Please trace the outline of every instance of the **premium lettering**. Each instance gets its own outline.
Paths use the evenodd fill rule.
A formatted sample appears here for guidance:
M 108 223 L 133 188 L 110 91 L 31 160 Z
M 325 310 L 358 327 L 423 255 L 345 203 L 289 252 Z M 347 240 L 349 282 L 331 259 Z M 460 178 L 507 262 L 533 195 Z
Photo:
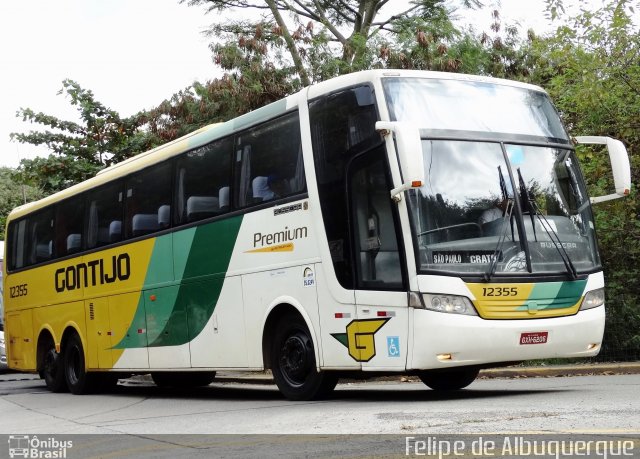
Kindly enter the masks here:
M 264 234 L 259 232 L 254 234 L 253 247 L 261 247 L 267 245 L 280 244 L 286 242 L 308 237 L 308 227 L 303 227 L 292 229 L 285 227 L 283 231 Z
M 126 253 L 112 256 L 111 259 L 98 259 L 57 269 L 55 273 L 55 290 L 60 293 L 66 290 L 70 291 L 81 288 L 112 283 L 126 280 L 130 277 L 131 269 L 130 256 Z

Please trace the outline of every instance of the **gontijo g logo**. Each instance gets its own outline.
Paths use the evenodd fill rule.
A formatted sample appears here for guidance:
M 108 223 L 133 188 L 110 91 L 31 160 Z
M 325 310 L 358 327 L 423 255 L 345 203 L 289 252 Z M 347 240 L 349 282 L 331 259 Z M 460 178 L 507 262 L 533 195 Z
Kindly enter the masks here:
M 349 323 L 346 328 L 346 333 L 338 333 L 332 334 L 333 337 L 348 348 L 349 354 L 353 359 L 359 362 L 368 362 L 376 355 L 375 342 L 375 333 L 385 325 L 390 318 L 383 319 L 370 319 L 354 320 Z
M 24 457 L 22 458 L 62 459 L 67 457 L 67 450 L 73 447 L 73 440 L 58 440 L 52 437 L 44 439 L 40 439 L 36 436 L 31 437 L 28 435 L 10 435 L 8 439 L 9 454 L 10 458 Z

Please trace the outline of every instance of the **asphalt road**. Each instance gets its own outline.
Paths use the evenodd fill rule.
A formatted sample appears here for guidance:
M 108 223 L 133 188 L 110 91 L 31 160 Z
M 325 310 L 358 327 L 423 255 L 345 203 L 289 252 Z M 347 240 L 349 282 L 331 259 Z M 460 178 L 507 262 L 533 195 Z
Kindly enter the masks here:
M 111 394 L 78 396 L 49 393 L 41 380 L 29 375 L 10 374 L 0 377 L 0 433 L 142 433 L 146 434 L 193 433 L 334 434 L 437 432 L 475 433 L 482 432 L 507 432 L 640 433 L 640 375 L 584 376 L 580 377 L 477 380 L 465 390 L 449 394 L 432 391 L 419 382 L 373 382 L 340 384 L 330 400 L 311 402 L 291 402 L 283 399 L 274 386 L 225 383 L 215 383 L 208 387 L 188 391 L 161 389 L 149 384 L 120 386 Z
M 177 457 L 272 458 L 346 457 L 366 458 L 426 457 L 523 457 L 521 448 L 534 443 L 556 448 L 560 441 L 572 448 L 581 441 L 592 449 L 581 457 L 614 457 L 616 452 L 626 451 L 625 457 L 640 457 L 640 375 L 479 379 L 463 391 L 447 394 L 431 391 L 421 383 L 395 381 L 339 384 L 331 399 L 317 402 L 291 402 L 283 399 L 274 386 L 266 384 L 215 383 L 205 388 L 186 391 L 161 389 L 145 381 L 120 385 L 110 394 L 78 396 L 48 393 L 43 382 L 31 375 L 3 374 L 0 378 L 0 458 L 31 454 L 23 457 L 108 458 L 173 458 Z M 573 457 L 576 451 L 569 449 L 569 456 L 549 451 L 548 458 Z M 31 450 L 15 449 L 26 444 Z M 476 450 L 487 445 L 495 449 Z

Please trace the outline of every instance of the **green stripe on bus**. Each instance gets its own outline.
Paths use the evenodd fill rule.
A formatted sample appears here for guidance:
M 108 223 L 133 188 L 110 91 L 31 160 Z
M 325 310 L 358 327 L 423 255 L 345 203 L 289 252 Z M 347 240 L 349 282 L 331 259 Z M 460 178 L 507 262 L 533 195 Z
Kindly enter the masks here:
M 150 347 L 182 345 L 193 339 L 201 332 L 213 313 L 222 288 L 242 221 L 242 215 L 203 225 L 157 238 L 149 265 L 145 282 L 135 315 L 125 336 L 114 348 Z M 176 279 L 180 284 L 166 287 L 153 288 L 169 266 L 176 269 Z M 175 252 L 176 264 L 172 265 L 171 255 Z M 144 327 L 148 332 L 143 335 L 137 331 Z M 152 293 L 157 297 L 152 300 L 148 300 Z M 173 252 L 169 247 L 173 242 Z
M 518 311 L 526 311 L 529 307 L 528 302 L 532 301 L 537 303 L 539 309 L 563 309 L 573 307 L 581 298 L 586 285 L 587 280 L 579 280 L 575 281 L 558 282 L 540 283 L 536 283 L 528 299 L 526 300 L 524 305 L 517 308 Z

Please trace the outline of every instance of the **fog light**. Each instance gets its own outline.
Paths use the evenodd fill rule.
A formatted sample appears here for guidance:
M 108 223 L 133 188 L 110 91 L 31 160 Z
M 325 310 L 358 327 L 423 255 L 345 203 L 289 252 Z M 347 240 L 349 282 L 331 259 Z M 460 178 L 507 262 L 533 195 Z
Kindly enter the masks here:
M 436 358 L 440 361 L 447 361 L 452 360 L 452 354 L 438 354 Z

